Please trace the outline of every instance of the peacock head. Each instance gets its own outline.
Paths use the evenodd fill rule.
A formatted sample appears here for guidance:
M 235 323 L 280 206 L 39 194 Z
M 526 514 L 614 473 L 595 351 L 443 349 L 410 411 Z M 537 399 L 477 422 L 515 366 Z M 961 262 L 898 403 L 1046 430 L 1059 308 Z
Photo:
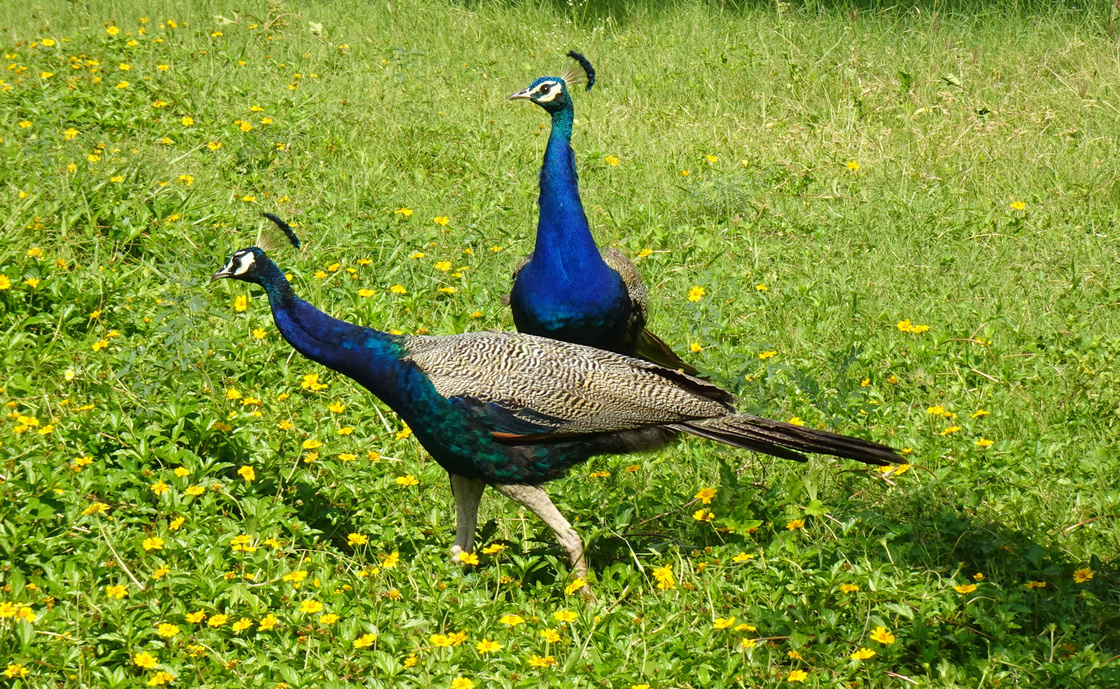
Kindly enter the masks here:
M 262 285 L 262 279 L 267 275 L 271 276 L 278 269 L 265 252 L 282 246 L 283 241 L 273 233 L 266 232 L 262 229 L 257 240 L 257 245 L 242 249 L 234 253 L 224 267 L 212 275 L 210 283 L 225 278 L 240 280 Z M 271 221 L 282 232 L 284 237 L 297 249 L 301 246 L 300 240 L 288 224 L 273 214 L 264 212 L 263 216 Z
M 551 114 L 570 108 L 572 104 L 568 88 L 586 83 L 586 90 L 590 90 L 595 82 L 595 70 L 587 59 L 579 53 L 572 51 L 567 54 L 578 63 L 558 77 L 539 77 L 527 87 L 509 96 L 508 100 L 525 99 L 537 104 Z
M 257 246 L 253 246 L 236 251 L 224 267 L 212 275 L 210 283 L 225 278 L 240 280 L 253 283 L 260 284 L 264 268 L 273 264 L 262 249 Z

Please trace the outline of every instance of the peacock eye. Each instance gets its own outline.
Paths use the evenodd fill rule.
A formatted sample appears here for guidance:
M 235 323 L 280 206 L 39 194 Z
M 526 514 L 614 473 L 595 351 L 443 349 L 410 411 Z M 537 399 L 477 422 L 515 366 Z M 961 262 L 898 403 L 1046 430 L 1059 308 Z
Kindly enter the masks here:
M 551 90 L 551 84 L 543 84 L 539 89 L 540 95 L 548 95 Z

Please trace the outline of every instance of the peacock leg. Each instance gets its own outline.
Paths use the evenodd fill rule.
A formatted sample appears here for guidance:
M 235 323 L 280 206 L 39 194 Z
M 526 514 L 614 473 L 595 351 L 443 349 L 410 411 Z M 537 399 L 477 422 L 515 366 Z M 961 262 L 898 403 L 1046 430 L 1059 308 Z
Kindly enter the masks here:
M 495 489 L 507 497 L 528 508 L 551 528 L 568 557 L 576 575 L 586 581 L 588 576 L 588 567 L 585 560 L 582 540 L 569 523 L 561 514 L 544 491 L 537 487 L 528 485 L 493 485 Z
M 456 507 L 456 515 L 457 519 L 455 540 L 451 550 L 452 558 L 457 560 L 460 552 L 471 552 L 473 548 L 475 532 L 477 524 L 477 515 L 482 495 L 486 486 L 483 481 L 454 474 L 449 474 L 452 489 Z

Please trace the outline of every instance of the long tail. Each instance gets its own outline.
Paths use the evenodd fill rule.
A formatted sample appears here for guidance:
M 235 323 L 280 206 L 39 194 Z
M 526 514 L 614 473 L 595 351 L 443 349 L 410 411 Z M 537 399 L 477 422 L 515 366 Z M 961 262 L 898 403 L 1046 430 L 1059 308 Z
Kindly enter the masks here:
M 836 456 L 878 466 L 903 463 L 903 457 L 891 447 L 878 443 L 815 429 L 744 414 L 734 414 L 729 416 L 671 425 L 673 429 L 718 441 L 729 445 L 797 461 L 808 461 L 802 452 L 808 452 Z

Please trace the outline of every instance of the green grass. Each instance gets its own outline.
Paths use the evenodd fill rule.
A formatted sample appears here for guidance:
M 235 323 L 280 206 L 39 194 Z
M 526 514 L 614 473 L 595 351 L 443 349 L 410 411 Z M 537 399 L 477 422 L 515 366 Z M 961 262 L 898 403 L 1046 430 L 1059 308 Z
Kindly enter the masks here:
M 0 7 L 0 153 L 0 290 L 3 423 L 0 430 L 0 663 L 17 687 L 143 687 L 167 671 L 178 687 L 449 687 L 461 676 L 480 686 L 779 687 L 804 670 L 806 687 L 1100 687 L 1120 685 L 1116 444 L 1120 422 L 1120 191 L 1117 42 L 1107 3 L 942 3 L 915 9 L 871 3 L 449 4 L 416 0 L 373 6 L 204 3 L 165 15 L 125 1 L 96 8 L 53 1 Z M 651 288 L 652 328 L 737 392 L 745 409 L 908 447 L 911 470 L 890 476 L 821 457 L 803 466 L 689 440 L 652 455 L 598 459 L 547 488 L 590 545 L 595 601 L 566 593 L 570 572 L 548 529 L 505 499 L 487 494 L 482 543 L 506 546 L 467 570 L 448 561 L 455 513 L 446 477 L 387 409 L 351 382 L 297 356 L 277 335 L 261 292 L 207 281 L 233 250 L 253 243 L 263 210 L 296 222 L 306 249 L 273 253 L 302 296 L 334 315 L 379 328 L 442 334 L 513 326 L 501 302 L 513 264 L 531 249 L 545 113 L 503 99 L 539 76 L 560 72 L 572 47 L 592 58 L 601 83 L 577 98 L 576 148 L 584 202 L 598 239 L 635 255 Z M 674 586 L 660 589 L 652 572 L 668 568 Z M 707 507 L 693 497 L 704 486 L 719 489 Z M 880 625 L 896 637 L 890 645 L 871 639 Z M 485 638 L 502 646 L 484 656 L 475 646 Z M 692 518 L 703 506 L 715 512 L 712 524 Z M 322 391 L 300 385 L 317 373 Z M 902 332 L 905 319 L 929 331 Z

